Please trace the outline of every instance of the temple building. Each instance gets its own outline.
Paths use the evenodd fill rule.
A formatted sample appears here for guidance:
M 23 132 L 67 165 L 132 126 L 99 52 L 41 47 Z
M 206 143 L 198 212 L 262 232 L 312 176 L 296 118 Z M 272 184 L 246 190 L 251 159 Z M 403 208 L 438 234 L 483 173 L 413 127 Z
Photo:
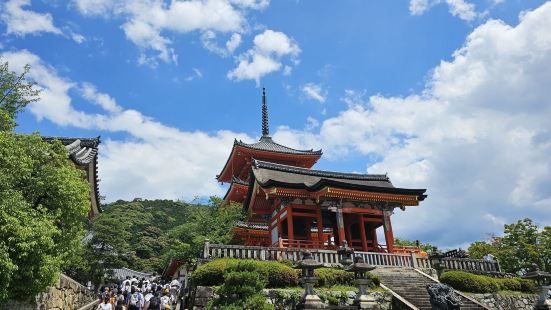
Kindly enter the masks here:
M 94 138 L 78 138 L 56 137 L 43 137 L 43 141 L 50 142 L 54 140 L 59 140 L 65 147 L 69 155 L 69 158 L 74 165 L 85 172 L 86 180 L 90 187 L 90 207 L 88 217 L 90 220 L 101 212 L 100 203 L 100 198 L 98 184 L 99 183 L 97 167 L 98 159 L 98 147 L 100 143 L 100 137 Z
M 394 187 L 387 175 L 346 173 L 311 169 L 322 156 L 322 150 L 298 150 L 281 145 L 273 141 L 269 132 L 267 104 L 265 90 L 263 90 L 262 101 L 262 136 L 258 142 L 250 144 L 235 140 L 230 156 L 217 178 L 218 182 L 229 183 L 229 188 L 224 198 L 225 203 L 242 203 L 247 213 L 246 220 L 237 224 L 234 230 L 234 243 L 247 245 L 322 249 L 336 249 L 345 243 L 359 251 L 369 251 L 394 253 L 403 251 L 402 247 L 395 247 L 391 221 L 391 216 L 395 207 L 404 210 L 408 206 L 416 206 L 427 197 L 424 189 L 410 189 Z M 377 229 L 383 229 L 384 243 L 378 240 Z

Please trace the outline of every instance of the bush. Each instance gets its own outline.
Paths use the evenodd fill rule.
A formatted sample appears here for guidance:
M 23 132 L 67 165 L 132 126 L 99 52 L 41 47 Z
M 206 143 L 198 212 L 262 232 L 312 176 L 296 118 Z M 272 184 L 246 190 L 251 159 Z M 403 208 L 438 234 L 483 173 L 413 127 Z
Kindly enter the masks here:
M 299 285 L 299 275 L 300 271 L 292 268 L 288 264 L 270 261 L 240 260 L 236 259 L 222 258 L 206 263 L 197 268 L 193 275 L 193 279 L 196 285 L 209 286 L 217 286 L 223 283 L 225 274 L 234 269 L 238 264 L 250 271 L 257 272 L 261 277 L 267 281 L 266 287 L 271 288 L 278 288 L 291 287 Z M 354 286 L 354 274 L 341 269 L 329 268 L 320 268 L 315 270 L 315 276 L 319 277 L 318 287 L 324 287 L 337 285 Z M 367 273 L 374 285 L 379 286 L 380 282 L 377 276 Z
M 342 285 L 353 286 L 354 274 L 351 272 L 347 272 L 341 269 L 325 268 L 321 268 L 314 271 L 314 275 L 319 278 L 318 286 L 322 287 L 327 286 Z
M 519 291 L 529 293 L 533 293 L 535 289 L 535 285 L 533 281 L 519 278 L 494 278 L 482 275 L 477 275 L 460 271 L 449 271 L 442 274 L 441 278 L 441 282 L 448 284 L 455 289 L 468 292 L 479 293 L 494 293 L 500 290 Z
M 298 284 L 298 271 L 284 264 L 277 262 L 246 260 L 230 259 L 225 258 L 223 259 L 218 259 L 204 264 L 197 268 L 193 275 L 194 280 L 196 285 L 211 286 L 221 285 L 223 282 L 226 269 L 231 268 L 243 262 L 247 262 L 251 269 L 259 273 L 263 279 L 267 280 L 266 286 L 270 288 L 275 288 L 297 286 Z
M 536 290 L 536 286 L 534 281 L 526 279 L 518 279 L 519 282 L 521 286 L 521 291 L 527 293 L 534 293 Z
M 219 298 L 208 306 L 212 309 L 223 309 L 227 310 L 240 309 L 263 310 L 273 310 L 272 306 L 266 303 L 266 297 L 260 294 L 262 290 L 265 286 L 266 282 L 259 272 L 257 271 L 258 267 L 255 261 L 244 260 L 236 263 L 226 268 L 226 272 L 224 276 L 224 284 L 218 289 Z
M 486 276 L 477 275 L 465 272 L 457 271 L 449 271 L 444 273 L 443 273 L 440 279 L 441 282 L 449 285 L 458 290 L 463 291 L 475 293 L 493 293 L 497 292 L 500 288 L 497 280 Z
M 506 278 L 504 279 L 494 279 L 498 281 L 500 285 L 500 289 L 503 290 L 517 291 L 521 291 L 521 284 L 518 278 Z

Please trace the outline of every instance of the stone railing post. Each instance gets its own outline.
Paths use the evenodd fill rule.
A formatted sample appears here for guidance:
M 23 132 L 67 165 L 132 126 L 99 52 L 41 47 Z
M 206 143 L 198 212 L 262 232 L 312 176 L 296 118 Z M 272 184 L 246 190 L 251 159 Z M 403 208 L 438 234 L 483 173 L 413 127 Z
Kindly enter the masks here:
M 415 253 L 411 252 L 410 255 L 411 253 L 411 265 L 413 268 L 417 268 L 419 267 L 417 263 L 417 255 Z
M 210 252 L 209 254 L 210 248 L 210 244 L 209 239 L 205 239 L 204 245 L 203 258 L 205 259 L 209 259 L 210 257 Z

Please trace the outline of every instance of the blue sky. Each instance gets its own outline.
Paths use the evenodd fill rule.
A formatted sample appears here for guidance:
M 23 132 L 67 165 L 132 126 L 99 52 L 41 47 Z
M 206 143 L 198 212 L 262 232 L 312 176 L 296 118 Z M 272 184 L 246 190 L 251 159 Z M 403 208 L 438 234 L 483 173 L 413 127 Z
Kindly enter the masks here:
M 108 200 L 142 198 L 190 199 L 224 193 L 225 188 L 213 180 L 228 157 L 234 137 L 251 142 L 259 138 L 261 87 L 267 87 L 271 132 L 277 142 L 299 148 L 323 148 L 325 155 L 316 168 L 343 171 L 388 173 L 396 186 L 428 189 L 429 198 L 418 208 L 395 212 L 394 225 L 397 236 L 430 241 L 445 246 L 457 246 L 502 230 L 502 225 L 529 216 L 542 225 L 551 225 L 551 155 L 550 101 L 551 69 L 551 4 L 544 1 L 496 0 L 324 1 L 214 0 L 197 1 L 125 0 L 74 0 L 70 1 L 8 0 L 0 6 L 0 53 L 14 71 L 28 63 L 32 66 L 31 75 L 43 89 L 42 100 L 30 106 L 18 119 L 18 132 L 40 131 L 42 135 L 102 137 L 100 156 L 100 191 Z

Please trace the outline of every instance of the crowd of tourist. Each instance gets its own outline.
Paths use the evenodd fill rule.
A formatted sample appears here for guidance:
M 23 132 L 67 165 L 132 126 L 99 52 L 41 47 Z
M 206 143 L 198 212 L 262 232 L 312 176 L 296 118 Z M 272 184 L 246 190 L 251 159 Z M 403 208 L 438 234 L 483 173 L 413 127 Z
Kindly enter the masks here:
M 103 287 L 101 291 L 101 303 L 98 305 L 97 310 L 166 310 L 173 309 L 176 304 L 181 285 L 177 279 L 170 282 L 164 282 L 155 278 L 149 279 L 142 278 L 140 279 L 127 277 L 118 284 Z

